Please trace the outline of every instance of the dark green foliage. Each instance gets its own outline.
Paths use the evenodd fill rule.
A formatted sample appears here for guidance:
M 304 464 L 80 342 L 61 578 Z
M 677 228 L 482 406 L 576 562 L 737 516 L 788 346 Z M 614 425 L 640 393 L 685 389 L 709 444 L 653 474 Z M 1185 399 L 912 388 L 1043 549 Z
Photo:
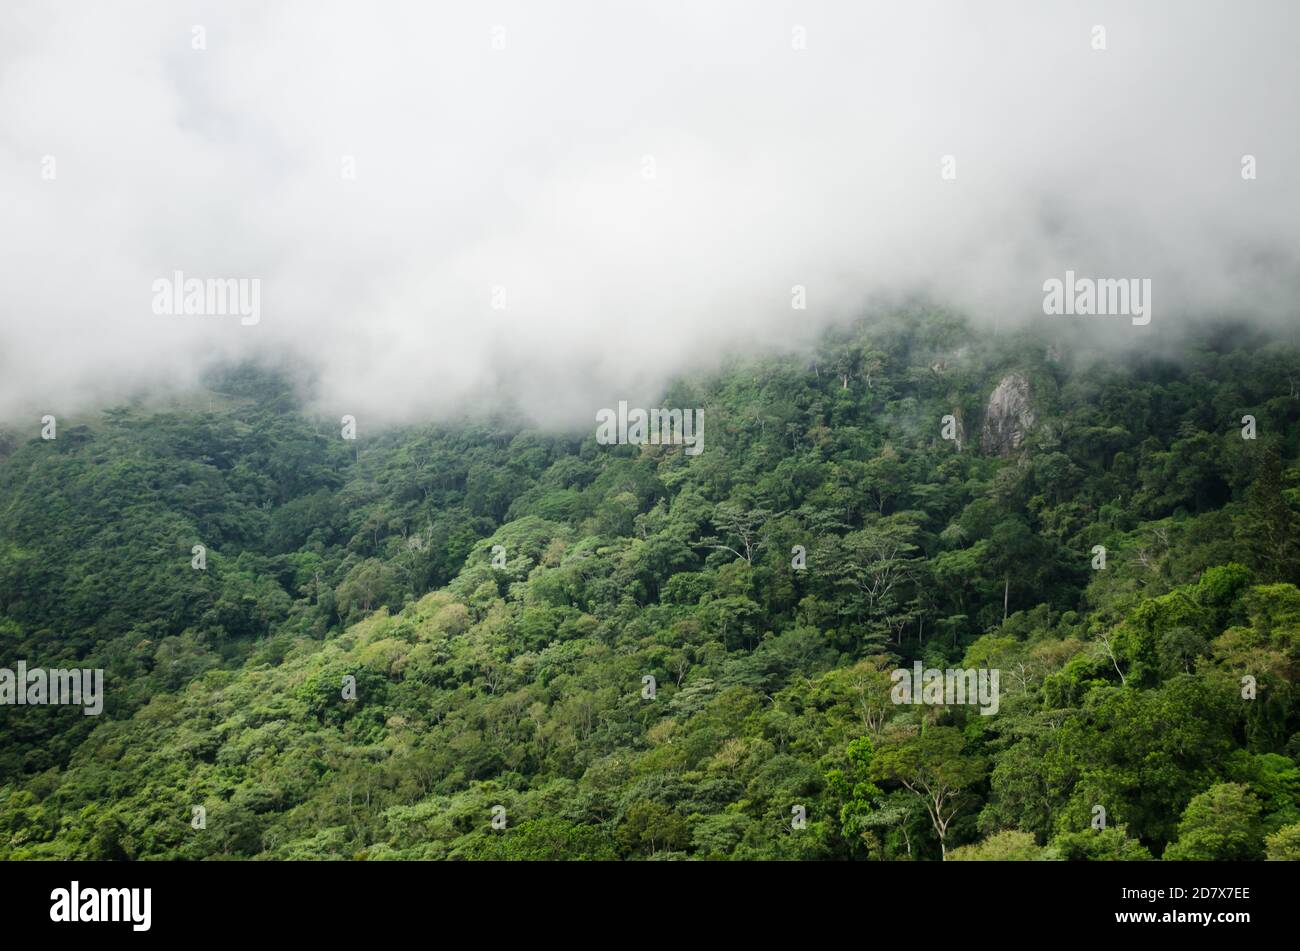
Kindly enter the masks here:
M 705 409 L 707 448 L 597 446 L 591 432 L 545 435 L 503 421 L 369 433 L 345 443 L 333 422 L 307 419 L 280 375 L 241 367 L 213 380 L 209 411 L 121 408 L 60 428 L 58 439 L 0 445 L 0 664 L 105 667 L 105 714 L 55 707 L 0 707 L 0 858 L 859 859 L 1112 859 L 1294 857 L 1300 812 L 1300 589 L 1300 401 L 1289 395 L 1296 352 L 1227 332 L 1186 347 L 1185 360 L 1090 358 L 1076 345 L 1027 333 L 980 338 L 950 315 L 911 313 L 832 334 L 814 355 L 753 361 L 671 387 L 666 404 Z M 1000 710 L 893 704 L 890 671 L 916 662 L 1000 670 Z M 1012 370 L 1031 382 L 1036 420 L 1018 454 L 983 455 L 976 436 L 989 392 Z M 940 438 L 940 418 L 954 412 L 964 423 L 963 448 Z M 1241 440 L 1236 421 L 1255 414 L 1262 439 Z M 1092 570 L 1093 546 L 1107 547 L 1106 570 Z M 197 544 L 206 545 L 206 569 L 190 566 Z

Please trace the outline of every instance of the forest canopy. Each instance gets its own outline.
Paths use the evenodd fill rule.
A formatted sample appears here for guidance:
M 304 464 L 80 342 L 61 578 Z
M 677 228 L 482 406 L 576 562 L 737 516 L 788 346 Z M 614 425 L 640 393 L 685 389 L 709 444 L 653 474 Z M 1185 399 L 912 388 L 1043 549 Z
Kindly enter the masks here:
M 500 859 L 1225 860 L 1300 857 L 1300 520 L 1300 349 L 1230 327 L 1202 331 L 1177 360 L 1147 353 L 1114 360 L 1037 331 L 983 335 L 946 313 L 908 312 L 827 335 L 815 352 L 738 361 L 710 377 L 677 380 L 658 405 L 702 409 L 710 422 L 706 449 L 696 457 L 673 445 L 599 446 L 592 428 L 572 435 L 538 430 L 508 418 L 375 431 L 345 441 L 335 420 L 314 418 L 277 373 L 239 366 L 210 379 L 211 399 L 163 410 L 128 404 L 61 424 L 52 441 L 28 428 L 0 439 L 0 665 L 104 668 L 104 714 L 57 707 L 0 707 L 0 859 Z M 969 705 L 895 704 L 890 696 L 892 670 L 922 666 L 999 671 L 1001 699 L 994 716 Z

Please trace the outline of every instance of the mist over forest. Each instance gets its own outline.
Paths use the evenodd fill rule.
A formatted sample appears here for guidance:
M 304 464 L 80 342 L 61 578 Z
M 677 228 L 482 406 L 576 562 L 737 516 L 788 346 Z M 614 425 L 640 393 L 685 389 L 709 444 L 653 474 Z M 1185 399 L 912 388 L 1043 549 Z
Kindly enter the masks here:
M 0 420 L 83 411 L 162 390 L 195 388 L 214 361 L 285 363 L 311 379 L 318 411 L 388 424 L 443 420 L 509 401 L 539 425 L 584 428 L 611 397 L 649 402 L 678 374 L 709 373 L 730 357 L 812 346 L 821 331 L 923 299 L 998 331 L 1042 322 L 1043 281 L 1065 274 L 1152 280 L 1155 312 L 1148 327 L 1100 331 L 1115 348 L 1148 351 L 1195 319 L 1240 318 L 1290 332 L 1300 283 L 1298 201 L 1300 74 L 1293 47 L 1300 11 L 1286 2 L 1252 4 L 1249 16 L 1229 2 L 900 4 L 631 2 L 496 3 L 486 11 L 392 1 L 377 11 L 352 3 L 100 4 L 22 1 L 7 5 L 0 45 L 0 197 L 17 227 L 0 230 Z M 260 320 L 155 313 L 153 282 L 179 272 L 189 278 L 260 280 Z
M 1296 6 L 1216 3 L 497 3 L 488 11 L 416 4 L 19 3 L 0 19 L 0 527 L 0 860 L 392 860 L 1279 861 L 1300 859 L 1300 220 Z

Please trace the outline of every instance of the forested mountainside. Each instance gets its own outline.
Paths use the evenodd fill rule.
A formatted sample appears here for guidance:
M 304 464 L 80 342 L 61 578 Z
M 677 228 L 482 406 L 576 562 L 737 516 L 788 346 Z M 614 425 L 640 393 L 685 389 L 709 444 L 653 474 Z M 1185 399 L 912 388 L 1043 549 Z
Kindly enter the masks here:
M 909 313 L 828 336 L 814 354 L 738 362 L 706 379 L 678 380 L 661 405 L 703 409 L 706 447 L 597 445 L 592 428 L 567 436 L 531 430 L 508 418 L 386 431 L 342 439 L 337 418 L 311 419 L 279 376 L 245 368 L 225 373 L 197 408 L 162 412 L 123 407 L 61 424 L 53 441 L 10 426 L 0 462 L 0 666 L 104 667 L 106 706 L 99 717 L 68 707 L 0 707 L 0 858 L 903 859 L 1300 858 L 1300 520 L 1300 349 L 1227 326 L 1195 337 L 1178 357 L 1092 355 L 1062 328 L 990 335 L 942 313 Z M 1000 671 L 999 708 L 893 703 L 891 670 L 922 666 Z

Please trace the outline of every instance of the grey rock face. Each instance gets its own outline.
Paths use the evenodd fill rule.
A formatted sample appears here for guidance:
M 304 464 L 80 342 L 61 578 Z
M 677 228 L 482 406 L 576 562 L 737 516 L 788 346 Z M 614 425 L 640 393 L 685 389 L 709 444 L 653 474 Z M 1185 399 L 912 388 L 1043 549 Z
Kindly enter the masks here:
M 1020 372 L 1013 372 L 1003 377 L 991 395 L 985 411 L 980 443 L 985 453 L 1003 456 L 1011 455 L 1022 447 L 1027 434 L 1036 421 L 1030 399 L 1030 388 L 1028 379 Z

